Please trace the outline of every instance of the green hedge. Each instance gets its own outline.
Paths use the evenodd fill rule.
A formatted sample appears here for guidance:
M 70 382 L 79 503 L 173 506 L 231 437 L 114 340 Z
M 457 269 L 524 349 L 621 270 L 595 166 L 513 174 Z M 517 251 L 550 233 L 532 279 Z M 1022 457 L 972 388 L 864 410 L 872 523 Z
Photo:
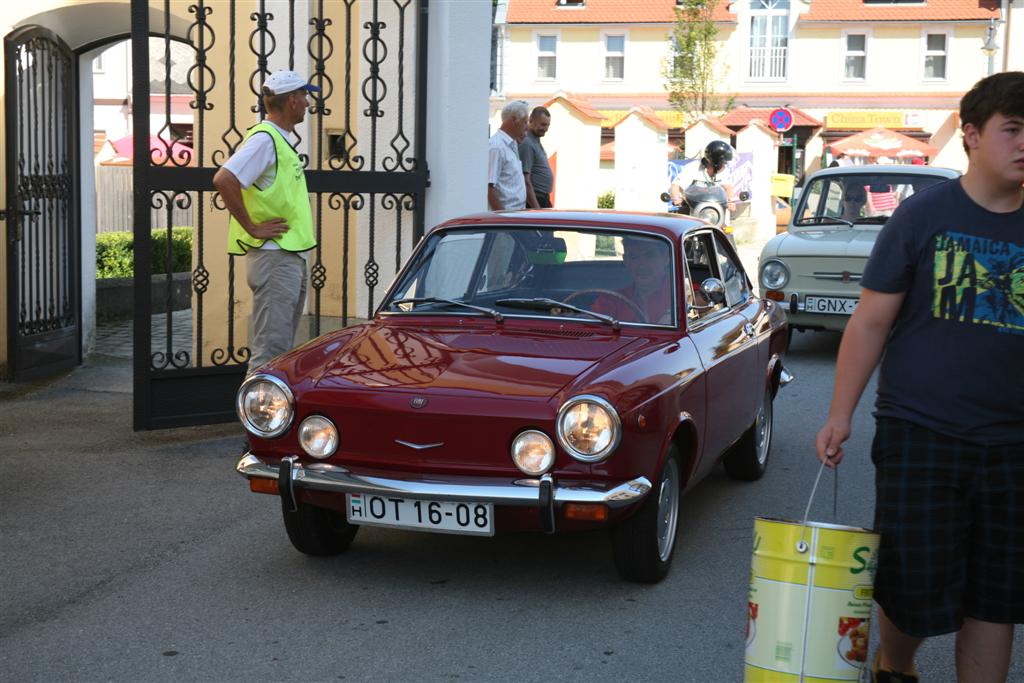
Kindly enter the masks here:
M 597 201 L 597 208 L 602 209 L 615 209 L 615 192 L 610 190 L 598 196 Z
M 96 239 L 96 277 L 100 279 L 133 277 L 133 265 L 134 239 L 132 231 L 99 233 Z M 192 239 L 193 229 L 189 227 L 176 227 L 171 230 L 172 267 L 170 272 L 189 272 L 192 268 Z M 152 274 L 159 274 L 168 272 L 166 261 L 168 231 L 164 228 L 152 231 Z

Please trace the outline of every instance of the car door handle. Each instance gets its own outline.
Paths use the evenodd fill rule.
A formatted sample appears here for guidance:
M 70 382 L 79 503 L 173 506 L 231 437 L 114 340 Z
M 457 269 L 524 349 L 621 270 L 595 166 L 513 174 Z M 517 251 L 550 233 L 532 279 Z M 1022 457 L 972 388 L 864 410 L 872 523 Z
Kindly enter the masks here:
M 754 326 L 750 323 L 746 323 L 743 327 L 744 333 L 750 338 L 754 337 Z

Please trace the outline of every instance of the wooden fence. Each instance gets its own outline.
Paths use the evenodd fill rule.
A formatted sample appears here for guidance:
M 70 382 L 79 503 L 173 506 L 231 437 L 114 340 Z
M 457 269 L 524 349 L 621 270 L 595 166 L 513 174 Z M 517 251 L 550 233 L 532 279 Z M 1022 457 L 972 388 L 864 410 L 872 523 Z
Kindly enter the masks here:
M 133 211 L 132 196 L 133 188 L 131 165 L 97 164 L 95 168 L 96 184 L 96 219 L 97 233 L 121 231 L 131 231 L 133 227 Z M 193 207 L 182 209 L 175 207 L 172 214 L 172 227 L 190 227 L 194 226 L 193 215 Z M 152 209 L 152 229 L 167 228 L 167 209 Z

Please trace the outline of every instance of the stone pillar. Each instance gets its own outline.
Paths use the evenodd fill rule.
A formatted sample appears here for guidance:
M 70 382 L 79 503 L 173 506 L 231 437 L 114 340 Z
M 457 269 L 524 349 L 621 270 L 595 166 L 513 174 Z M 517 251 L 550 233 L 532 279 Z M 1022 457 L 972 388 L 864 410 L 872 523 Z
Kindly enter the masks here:
M 625 118 L 621 119 L 614 127 L 615 139 L 615 206 L 616 210 L 661 211 L 665 204 L 659 200 L 659 195 L 667 189 L 665 181 L 665 170 L 667 159 L 667 125 L 650 112 L 634 107 Z
M 762 243 L 771 238 L 775 233 L 774 200 L 771 194 L 771 179 L 773 174 L 777 173 L 778 157 L 777 133 L 773 131 L 761 120 L 755 119 L 737 134 L 737 151 L 751 153 L 753 161 L 750 189 L 749 217 L 751 221 L 752 234 L 742 236 L 755 242 Z
M 487 210 L 487 185 L 489 65 L 486 59 L 467 59 L 466 55 L 488 55 L 490 50 L 491 3 L 472 2 L 468 3 L 431 3 L 429 20 L 427 91 L 418 95 L 427 98 L 427 133 L 426 154 L 432 185 L 426 190 L 425 229 L 455 216 Z
M 550 159 L 554 176 L 554 207 L 560 209 L 594 209 L 597 205 L 597 196 L 601 189 L 595 179 L 600 166 L 601 115 L 586 105 L 560 95 L 545 105 L 551 113 L 551 126 L 544 139 L 544 145 Z

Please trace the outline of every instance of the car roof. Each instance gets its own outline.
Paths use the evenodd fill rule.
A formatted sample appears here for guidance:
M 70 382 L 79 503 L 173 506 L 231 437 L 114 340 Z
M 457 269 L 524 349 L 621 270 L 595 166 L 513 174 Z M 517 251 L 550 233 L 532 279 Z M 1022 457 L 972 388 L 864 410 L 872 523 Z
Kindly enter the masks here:
M 962 174 L 957 170 L 941 167 L 920 165 L 890 164 L 875 164 L 871 165 L 838 166 L 821 169 L 809 175 L 804 183 L 815 178 L 839 175 L 847 176 L 852 175 L 901 175 L 932 176 L 944 178 L 956 178 Z
M 449 220 L 436 226 L 432 230 L 482 226 L 495 226 L 549 228 L 582 228 L 627 229 L 647 231 L 671 237 L 679 237 L 696 229 L 711 227 L 700 220 L 680 214 L 597 210 L 589 211 L 549 210 L 520 210 L 515 211 L 487 212 L 469 215 Z

